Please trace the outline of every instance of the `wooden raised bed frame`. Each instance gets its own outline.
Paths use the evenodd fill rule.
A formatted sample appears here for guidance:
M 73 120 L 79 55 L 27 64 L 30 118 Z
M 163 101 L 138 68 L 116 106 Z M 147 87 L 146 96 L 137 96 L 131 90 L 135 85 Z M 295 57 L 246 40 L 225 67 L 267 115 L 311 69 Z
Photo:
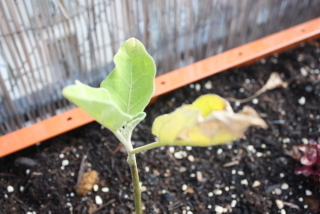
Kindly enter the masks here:
M 320 37 L 320 17 L 263 38 L 238 47 L 222 53 L 181 68 L 162 75 L 155 79 L 156 89 L 152 99 L 154 100 L 159 96 L 191 83 L 228 69 L 251 63 L 272 54 L 280 52 L 291 48 L 302 42 L 315 39 Z M 75 108 L 37 123 L 25 128 L 23 128 L 0 137 L 0 157 L 2 157 L 43 141 L 94 121 L 93 118 L 79 108 Z

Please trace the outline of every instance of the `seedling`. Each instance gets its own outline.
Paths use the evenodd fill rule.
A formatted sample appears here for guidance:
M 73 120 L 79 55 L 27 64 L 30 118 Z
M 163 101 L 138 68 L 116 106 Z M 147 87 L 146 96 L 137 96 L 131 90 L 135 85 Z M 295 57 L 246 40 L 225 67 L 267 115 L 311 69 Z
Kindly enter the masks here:
M 170 114 L 160 116 L 156 118 L 152 126 L 152 132 L 156 137 L 156 142 L 148 144 L 134 149 L 131 142 L 131 136 L 134 129 L 147 115 L 143 111 L 149 102 L 154 91 L 154 82 L 156 71 L 156 67 L 154 61 L 141 42 L 133 38 L 131 38 L 122 45 L 114 58 L 115 68 L 101 83 L 100 88 L 93 88 L 78 81 L 74 84 L 63 89 L 63 95 L 73 103 L 81 108 L 89 114 L 98 122 L 110 130 L 126 148 L 128 155 L 127 161 L 130 167 L 132 178 L 136 214 L 142 213 L 142 205 L 138 171 L 135 154 L 156 147 L 167 145 L 196 146 L 208 146 L 221 144 L 241 138 L 245 130 L 252 125 L 258 126 L 262 128 L 267 128 L 266 124 L 251 107 L 245 107 L 240 113 L 234 113 L 228 101 L 217 95 L 211 94 L 201 96 L 194 103 L 180 107 Z
M 307 176 L 311 175 L 315 175 L 320 177 L 320 144 L 313 140 L 309 141 L 309 144 L 305 145 L 296 146 L 296 149 L 300 150 L 302 152 L 298 155 L 298 159 L 300 159 L 300 162 L 303 166 L 299 168 L 295 169 L 295 173 L 298 174 L 303 174 Z

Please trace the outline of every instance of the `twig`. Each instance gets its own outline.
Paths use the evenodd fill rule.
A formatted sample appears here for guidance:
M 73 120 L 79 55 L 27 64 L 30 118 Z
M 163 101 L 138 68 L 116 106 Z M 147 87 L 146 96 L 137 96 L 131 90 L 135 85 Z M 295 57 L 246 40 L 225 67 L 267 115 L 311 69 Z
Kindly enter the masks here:
M 283 204 L 291 208 L 293 208 L 299 210 L 300 210 L 299 206 L 295 204 L 288 202 L 283 202 Z
M 78 173 L 77 182 L 75 186 L 75 190 L 76 189 L 78 188 L 82 177 L 84 173 L 85 163 L 85 161 L 87 157 L 85 154 L 82 158 L 79 169 Z
M 116 201 L 116 199 L 112 199 L 110 200 L 106 203 L 95 209 L 91 212 L 92 214 L 96 212 L 109 205 Z

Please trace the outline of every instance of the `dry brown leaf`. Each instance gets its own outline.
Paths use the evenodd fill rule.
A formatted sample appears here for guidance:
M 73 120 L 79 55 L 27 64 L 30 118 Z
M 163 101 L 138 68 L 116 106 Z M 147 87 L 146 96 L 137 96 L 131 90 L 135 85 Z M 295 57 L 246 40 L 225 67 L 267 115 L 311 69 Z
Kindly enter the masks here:
M 87 195 L 87 194 L 93 187 L 93 185 L 97 183 L 98 179 L 98 172 L 94 170 L 92 170 L 83 174 L 83 175 L 80 181 L 78 186 L 76 188 L 76 193 L 79 195 L 83 196 Z
M 253 95 L 244 99 L 228 98 L 226 99 L 230 101 L 244 103 L 249 101 L 257 97 L 261 94 L 269 90 L 272 90 L 276 88 L 286 88 L 288 85 L 288 83 L 283 81 L 281 78 L 279 73 L 275 72 L 272 72 L 268 80 L 264 86 Z

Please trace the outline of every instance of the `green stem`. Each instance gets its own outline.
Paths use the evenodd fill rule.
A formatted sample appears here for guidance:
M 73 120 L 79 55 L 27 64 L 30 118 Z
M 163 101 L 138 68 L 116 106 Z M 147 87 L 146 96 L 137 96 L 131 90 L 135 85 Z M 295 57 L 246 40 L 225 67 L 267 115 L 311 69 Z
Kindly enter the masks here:
M 136 160 L 135 154 L 132 154 L 128 153 L 128 160 L 127 160 L 130 167 L 131 174 L 132 178 L 133 187 L 134 195 L 134 199 L 136 214 L 142 214 L 142 209 L 141 192 L 139 178 L 138 170 Z
M 160 142 L 154 142 L 149 144 L 136 148 L 131 150 L 130 153 L 133 154 L 134 154 L 144 151 L 157 147 L 162 146 L 158 143 Z
M 118 139 L 122 142 L 126 149 L 128 153 L 128 157 L 127 161 L 129 165 L 132 178 L 133 187 L 134 195 L 134 199 L 136 214 L 142 214 L 142 209 L 141 192 L 139 178 L 138 170 L 136 160 L 135 154 L 130 153 L 133 149 L 131 142 L 131 139 L 126 139 L 123 135 L 118 129 L 115 133 L 114 131 L 114 133 Z

